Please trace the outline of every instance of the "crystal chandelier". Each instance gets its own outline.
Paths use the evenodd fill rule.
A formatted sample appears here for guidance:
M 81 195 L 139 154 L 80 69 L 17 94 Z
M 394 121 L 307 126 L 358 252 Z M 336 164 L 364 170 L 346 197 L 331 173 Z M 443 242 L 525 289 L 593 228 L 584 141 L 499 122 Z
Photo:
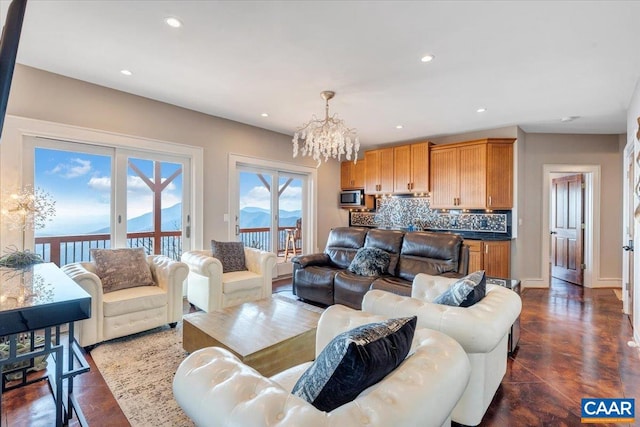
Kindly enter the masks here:
M 303 140 L 302 151 L 302 156 L 310 156 L 318 162 L 318 167 L 321 163 L 321 158 L 324 157 L 325 163 L 330 157 L 340 159 L 344 155 L 347 160 L 351 160 L 353 155 L 354 164 L 357 162 L 357 157 L 360 144 L 355 129 L 347 128 L 343 121 L 337 118 L 336 115 L 329 117 L 329 100 L 335 96 L 335 92 L 331 91 L 322 91 L 321 96 L 325 101 L 325 116 L 324 120 L 318 120 L 314 114 L 311 120 L 296 130 L 293 139 L 293 157 L 297 157 L 299 149 L 299 140 Z

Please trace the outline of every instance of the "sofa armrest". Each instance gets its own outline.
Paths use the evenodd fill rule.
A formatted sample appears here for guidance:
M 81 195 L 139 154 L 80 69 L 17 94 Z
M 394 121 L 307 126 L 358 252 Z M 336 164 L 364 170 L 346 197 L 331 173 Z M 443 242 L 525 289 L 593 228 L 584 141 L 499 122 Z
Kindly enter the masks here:
M 76 322 L 75 333 L 76 339 L 82 347 L 90 346 L 98 342 L 102 341 L 103 298 L 103 292 L 102 283 L 96 272 L 94 264 L 89 262 L 81 262 L 64 265 L 61 270 L 65 273 L 90 295 L 91 299 L 91 318 Z
M 418 326 L 438 330 L 453 338 L 460 343 L 467 353 L 488 353 L 496 347 L 508 332 L 511 326 L 519 315 L 522 307 L 520 298 L 514 291 L 495 285 L 487 285 L 487 292 L 483 299 L 471 307 L 454 307 L 433 303 L 410 297 L 403 297 L 382 291 L 374 290 L 367 292 L 363 300 L 362 309 L 368 312 L 389 317 L 394 317 L 414 315 L 418 315 Z
M 189 268 L 187 264 L 183 262 L 175 261 L 165 256 L 159 255 L 150 255 L 147 258 L 155 283 L 168 294 L 168 322 L 178 322 L 182 317 L 182 298 L 183 281 L 187 278 L 189 272 Z
M 222 265 L 219 259 L 213 257 L 210 251 L 202 250 L 195 250 L 184 252 L 181 257 L 181 261 L 188 265 L 189 271 L 207 277 L 211 278 L 216 276 L 221 277 L 222 273 Z
M 244 247 L 245 260 L 245 264 L 248 270 L 260 275 L 267 275 L 271 278 L 273 268 L 276 262 L 276 256 L 274 253 L 249 247 Z
M 303 268 L 316 265 L 320 266 L 329 265 L 331 262 L 329 256 L 325 253 L 319 253 L 315 254 L 311 254 L 303 255 L 296 256 L 292 258 L 292 263 L 297 264 Z

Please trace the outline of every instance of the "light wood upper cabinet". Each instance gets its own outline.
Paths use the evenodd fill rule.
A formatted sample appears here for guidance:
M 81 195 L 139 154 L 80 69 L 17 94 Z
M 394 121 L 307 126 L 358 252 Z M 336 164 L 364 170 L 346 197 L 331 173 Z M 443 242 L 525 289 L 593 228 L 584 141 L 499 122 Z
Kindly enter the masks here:
M 487 144 L 487 208 L 496 209 L 511 209 L 513 202 L 513 143 L 506 142 L 496 143 Z
M 436 208 L 459 209 L 511 209 L 513 202 L 513 145 L 514 139 L 485 139 L 455 144 L 438 145 L 431 147 L 430 163 L 431 175 L 431 207 Z
M 432 148 L 430 156 L 431 175 L 430 179 L 431 187 L 431 197 L 430 206 L 433 208 L 444 208 L 455 207 L 458 196 L 459 188 L 459 156 L 458 149 L 454 147 L 449 147 L 434 149 L 438 146 Z
M 343 161 L 341 164 L 341 189 L 345 190 L 348 189 L 363 189 L 365 185 L 365 159 L 359 159 L 355 165 L 353 161 Z
M 370 150 L 365 152 L 365 194 L 372 194 L 393 193 L 394 178 L 394 149 L 392 147 L 375 150 Z
M 429 189 L 429 150 L 430 142 L 412 144 L 393 147 L 394 153 L 394 193 L 426 193 Z

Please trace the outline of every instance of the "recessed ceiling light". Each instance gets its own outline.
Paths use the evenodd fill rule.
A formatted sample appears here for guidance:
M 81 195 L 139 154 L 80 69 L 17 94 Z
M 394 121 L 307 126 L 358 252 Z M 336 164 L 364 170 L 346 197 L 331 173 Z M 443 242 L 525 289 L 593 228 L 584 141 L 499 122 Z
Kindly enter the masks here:
M 126 76 L 131 76 L 132 74 L 133 73 L 129 70 L 127 69 L 123 69 L 119 72 L 122 74 Z
M 396 127 L 395 125 L 396 129 L 403 129 L 403 125 L 396 125 Z
M 269 117 L 269 114 L 267 113 L 261 113 L 261 116 L 264 117 Z
M 573 121 L 581 117 L 579 116 L 565 116 L 567 117 L 563 117 L 559 120 L 562 122 L 568 122 Z
M 476 110 L 478 113 L 482 113 L 487 111 L 487 109 L 483 107 L 479 108 Z
M 426 62 L 424 63 L 431 62 L 435 57 L 435 56 L 430 54 L 427 54 L 421 58 L 421 62 Z
M 182 22 L 178 19 L 174 17 L 169 17 L 165 19 L 166 24 L 174 28 L 179 28 L 182 26 Z

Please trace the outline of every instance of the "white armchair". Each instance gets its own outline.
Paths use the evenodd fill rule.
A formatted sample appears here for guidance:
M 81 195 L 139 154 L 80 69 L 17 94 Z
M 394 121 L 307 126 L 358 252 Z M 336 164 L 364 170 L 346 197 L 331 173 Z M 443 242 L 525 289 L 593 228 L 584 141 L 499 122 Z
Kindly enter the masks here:
M 104 293 L 102 283 L 96 272 L 96 265 L 92 262 L 71 263 L 62 267 L 63 271 L 91 295 L 91 318 L 75 323 L 75 338 L 82 347 L 89 347 L 100 342 L 140 332 L 167 324 L 173 327 L 182 319 L 183 308 L 182 285 L 188 274 L 188 266 L 164 256 L 154 255 L 146 257 L 154 283 L 158 286 L 140 286 Z
M 452 420 L 462 425 L 479 425 L 506 372 L 508 335 L 511 326 L 520 314 L 522 305 L 519 295 L 509 289 L 495 285 L 486 284 L 486 297 L 470 307 L 454 307 L 437 304 L 431 302 L 457 280 L 440 276 L 432 276 L 420 273 L 415 277 L 412 289 L 412 297 L 405 297 L 378 290 L 371 290 L 365 294 L 362 305 L 363 311 L 390 317 L 418 315 L 418 327 L 428 328 L 440 331 L 453 338 L 465 349 L 471 363 L 471 377 L 465 392 L 452 413 Z
M 246 270 L 223 273 L 223 268 L 219 259 L 213 257 L 210 250 L 201 250 L 187 251 L 182 254 L 181 260 L 188 265 L 189 271 L 187 282 L 187 298 L 190 303 L 206 312 L 268 297 L 271 296 L 273 271 L 276 261 L 276 254 L 248 247 L 244 247 Z
M 470 372 L 469 362 L 462 348 L 452 339 L 437 331 L 417 328 L 411 350 L 404 362 L 382 380 L 362 392 L 356 399 L 329 412 L 319 410 L 309 403 L 290 393 L 295 384 L 312 362 L 302 363 L 267 379 L 226 350 L 216 347 L 204 348 L 189 355 L 180 365 L 175 375 L 173 385 L 174 396 L 187 415 L 199 426 L 264 427 L 268 426 L 351 427 L 367 425 L 372 427 L 405 426 L 425 427 L 450 425 L 450 413 L 466 387 Z M 367 323 L 380 321 L 385 318 L 335 304 L 324 311 L 318 323 L 316 338 L 316 357 L 337 334 Z

